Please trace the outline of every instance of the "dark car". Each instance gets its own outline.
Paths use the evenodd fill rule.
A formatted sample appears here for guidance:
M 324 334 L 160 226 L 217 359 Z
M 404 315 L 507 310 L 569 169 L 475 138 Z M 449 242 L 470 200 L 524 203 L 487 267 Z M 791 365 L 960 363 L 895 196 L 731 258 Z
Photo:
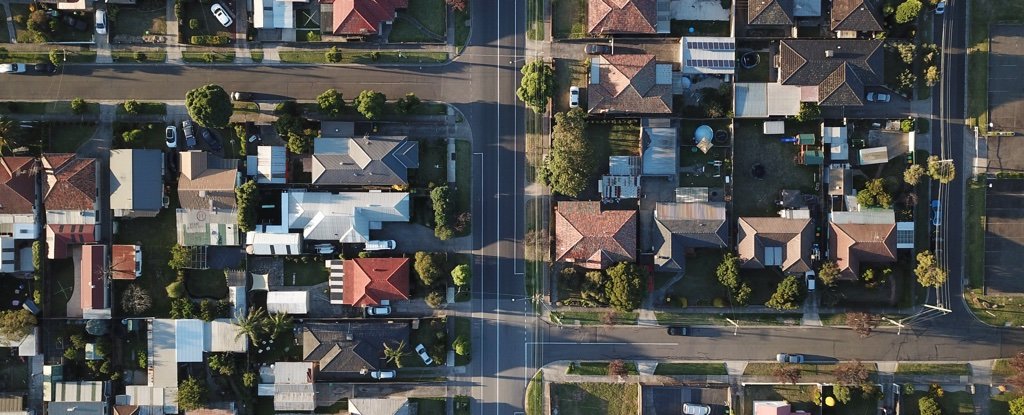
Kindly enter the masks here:
M 81 20 L 79 20 L 70 15 L 66 15 L 62 17 L 62 22 L 66 25 L 73 28 L 74 30 L 81 31 L 87 31 L 88 27 L 87 23 Z
M 220 151 L 222 148 L 219 138 L 208 128 L 200 128 L 200 134 L 204 142 L 206 142 L 212 151 Z
M 585 53 L 593 55 L 607 54 L 611 54 L 612 50 L 611 46 L 607 45 L 599 44 L 589 44 L 585 46 Z
M 51 63 L 39 63 L 35 64 L 33 68 L 35 72 L 48 74 L 55 73 L 57 70 L 56 66 Z
M 689 336 L 689 326 L 670 326 L 667 330 L 668 335 L 675 336 Z

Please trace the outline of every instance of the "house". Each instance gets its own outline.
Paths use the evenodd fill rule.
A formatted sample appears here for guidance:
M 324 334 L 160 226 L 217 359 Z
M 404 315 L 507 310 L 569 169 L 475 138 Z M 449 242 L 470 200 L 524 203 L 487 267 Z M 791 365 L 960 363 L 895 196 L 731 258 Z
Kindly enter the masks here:
M 669 8 L 669 1 L 665 0 L 589 0 L 587 10 L 587 30 L 589 34 L 596 36 L 626 34 L 647 34 L 670 33 Z
M 110 151 L 110 168 L 109 183 L 110 199 L 109 203 L 115 217 L 155 217 L 164 205 L 163 167 L 163 154 L 160 150 L 148 149 L 116 149 Z
M 348 400 L 348 410 L 351 415 L 410 415 L 409 399 L 405 397 L 390 397 L 388 398 L 357 398 Z
M 30 415 L 30 412 L 26 410 L 24 402 L 24 396 L 5 393 L 0 395 L 0 414 L 5 415 Z
M 184 246 L 236 246 L 240 244 L 237 223 L 237 214 L 235 210 L 220 210 L 216 211 L 204 210 L 177 209 L 175 214 L 176 218 L 176 228 L 177 244 Z
M 408 300 L 410 295 L 410 268 L 411 260 L 407 258 L 359 258 L 344 261 L 342 304 L 360 307 L 380 305 L 384 301 Z
M 294 3 L 308 3 L 308 0 L 254 0 L 252 20 L 253 26 L 258 29 L 295 29 L 295 16 Z
M 149 365 L 147 388 L 151 394 L 165 394 L 176 399 L 177 393 L 179 363 L 194 363 L 203 362 L 203 353 L 218 352 L 243 353 L 247 351 L 249 339 L 239 334 L 240 328 L 229 319 L 218 319 L 208 322 L 196 319 L 153 319 L 149 327 L 149 343 L 148 347 Z M 131 402 L 132 405 L 149 405 L 144 403 Z
M 255 232 L 282 234 L 292 232 L 300 233 L 305 241 L 333 241 L 345 243 L 364 243 L 370 240 L 370 231 L 381 229 L 385 222 L 408 222 L 410 217 L 410 194 L 403 192 L 344 192 L 338 193 L 316 192 L 308 192 L 301 190 L 289 190 L 281 193 L 281 217 L 280 224 L 272 225 L 258 225 Z
M 36 227 L 35 207 L 36 193 L 36 183 L 40 165 L 36 159 L 31 157 L 0 157 L 0 238 L 9 238 L 29 240 L 38 238 Z
M 728 246 L 729 230 L 727 222 L 725 203 L 704 201 L 691 203 L 671 202 L 657 202 L 654 212 L 656 232 L 653 234 L 655 254 L 654 262 L 660 271 L 681 272 L 685 270 L 685 258 L 688 251 L 697 248 L 723 248 Z
M 865 87 L 884 87 L 884 65 L 882 41 L 873 39 L 785 39 L 780 41 L 780 61 L 778 82 L 783 85 L 794 85 L 804 87 L 802 94 L 807 96 L 803 101 L 815 102 L 822 106 L 856 106 L 863 105 L 865 101 Z
M 821 128 L 822 136 L 822 141 L 829 148 L 830 158 L 833 162 L 846 162 L 849 158 L 848 132 L 846 126 L 827 126 L 823 123 Z
M 633 210 L 602 210 L 600 202 L 592 201 L 565 201 L 557 203 L 555 215 L 555 261 L 569 262 L 584 268 L 603 269 L 617 262 L 635 262 L 637 247 L 637 212 Z
M 6 348 L 17 349 L 17 350 L 10 350 L 10 354 L 22 357 L 29 357 L 39 355 L 39 328 L 35 327 L 29 334 L 19 339 L 0 338 L 0 347 Z
M 810 413 L 801 410 L 797 411 L 794 411 L 789 403 L 785 401 L 754 401 L 753 404 L 754 408 L 753 415 L 806 415 Z
M 330 137 L 326 135 L 314 140 L 314 150 L 312 158 L 312 183 L 320 185 L 377 186 L 408 185 L 408 169 L 419 168 L 419 143 L 401 136 Z
M 97 231 L 95 225 L 60 225 L 48 224 L 46 227 L 47 245 L 48 251 L 46 256 L 50 259 L 65 259 L 71 257 L 71 246 L 78 245 L 97 242 L 95 235 Z
M 238 171 L 238 160 L 221 158 L 206 152 L 196 150 L 180 152 L 180 170 L 178 182 L 178 194 L 180 207 L 185 210 L 232 211 L 236 209 L 235 189 L 241 184 L 241 177 Z
M 115 415 L 145 415 L 178 414 L 177 397 L 178 387 L 156 387 L 145 385 L 125 385 L 125 394 L 115 396 Z
M 639 197 L 640 191 L 641 158 L 636 156 L 609 156 L 609 174 L 601 177 L 598 182 L 598 188 L 602 195 L 602 200 L 609 201 L 616 201 L 622 199 L 635 199 Z
M 69 252 L 66 246 L 92 242 L 96 240 L 97 207 L 98 175 L 95 159 L 81 158 L 74 154 L 59 154 L 49 153 L 41 155 L 41 163 L 44 170 L 43 193 L 43 201 L 46 211 L 46 234 L 49 250 L 48 255 L 50 259 L 68 258 Z
M 112 245 L 112 250 L 110 269 L 111 278 L 115 280 L 134 280 L 140 275 L 141 271 L 142 260 L 141 247 L 137 245 Z
M 645 54 L 618 54 L 594 56 L 591 63 L 588 96 L 589 114 L 665 114 L 672 113 L 672 64 L 657 64 L 655 55 Z
M 80 283 L 79 290 L 82 315 L 85 319 L 111 319 L 109 292 L 109 281 L 107 277 L 107 263 L 106 259 L 107 253 L 106 245 L 100 245 L 88 244 L 81 247 L 81 257 L 78 270 L 80 274 L 78 279 Z
M 765 118 L 775 116 L 794 116 L 800 113 L 801 100 L 804 100 L 801 87 L 792 85 L 783 85 L 772 82 L 750 83 L 737 81 L 734 85 L 734 113 L 737 118 Z M 806 100 L 810 101 L 817 94 L 810 94 Z M 772 122 L 767 120 L 765 126 L 766 130 Z M 773 134 L 782 134 L 781 131 Z
M 383 30 L 383 25 L 391 23 L 396 16 L 397 10 L 407 8 L 410 0 L 321 0 L 321 26 L 323 33 L 341 36 L 360 36 L 379 35 Z
M 871 209 L 862 211 L 832 212 L 830 216 L 829 259 L 835 261 L 840 271 L 840 279 L 857 280 L 863 271 L 862 263 L 889 264 L 897 261 L 897 225 L 894 211 L 890 209 Z
M 370 372 L 380 370 L 384 363 L 382 359 L 385 344 L 394 345 L 409 339 L 410 331 L 408 323 L 395 323 L 380 321 L 361 322 L 317 323 L 305 324 L 301 329 L 301 337 L 303 352 L 303 361 L 315 363 L 318 369 L 318 380 L 332 381 L 356 378 L 366 378 Z
M 868 33 L 884 31 L 882 17 L 874 0 L 833 0 L 831 8 L 830 30 L 835 31 L 838 38 L 857 38 L 858 33 L 868 32 Z
M 270 313 L 283 313 L 291 315 L 303 315 L 308 313 L 310 300 L 308 291 L 270 291 L 267 295 L 267 311 Z
M 265 366 L 260 369 L 261 382 L 258 386 L 258 396 L 268 396 L 273 398 L 275 411 L 290 412 L 304 411 L 309 412 L 315 410 L 315 390 L 314 383 L 317 373 L 317 364 L 313 362 L 277 362 L 270 368 Z
M 736 44 L 734 38 L 724 37 L 682 37 L 680 41 L 680 55 L 681 73 L 689 75 L 699 74 L 710 75 L 730 75 L 735 73 L 736 53 Z
M 814 227 L 809 218 L 793 219 L 778 217 L 740 217 L 738 221 L 738 253 L 741 268 L 759 269 L 769 267 L 780 267 L 784 273 L 801 273 L 811 270 L 810 252 L 814 237 Z
M 794 0 L 749 0 L 747 3 L 747 24 L 753 26 L 791 26 L 795 24 L 794 13 Z
M 247 156 L 246 167 L 247 165 L 247 176 L 252 177 L 260 184 L 283 184 L 287 182 L 287 153 L 284 146 L 258 146 L 256 155 Z

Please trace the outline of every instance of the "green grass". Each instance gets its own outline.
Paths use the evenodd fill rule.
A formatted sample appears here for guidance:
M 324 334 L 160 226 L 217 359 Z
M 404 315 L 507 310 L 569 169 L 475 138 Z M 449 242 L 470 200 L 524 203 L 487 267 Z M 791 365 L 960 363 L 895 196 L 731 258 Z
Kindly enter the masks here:
M 1009 402 L 1020 397 L 1020 395 L 1011 393 L 1004 393 L 994 396 L 990 400 L 989 415 L 1010 415 L 1010 409 Z
M 397 51 L 380 51 L 377 60 L 373 59 L 372 51 L 361 50 L 342 50 L 342 61 L 337 63 L 350 64 L 378 64 L 401 63 L 424 63 L 429 64 L 442 63 L 448 60 L 448 52 L 419 52 Z M 325 50 L 293 50 L 278 52 L 281 63 L 296 63 L 319 64 L 328 63 L 325 59 Z
M 768 52 L 756 52 L 760 59 L 759 63 L 755 67 L 748 69 L 738 64 L 736 66 L 736 78 L 738 82 L 769 82 L 769 67 L 770 65 Z
M 329 272 L 324 266 L 324 261 L 319 258 L 313 258 L 308 262 L 302 262 L 291 260 L 285 260 L 284 265 L 284 280 L 286 286 L 311 286 L 326 282 L 328 280 Z M 304 260 L 311 257 L 303 257 Z
M 141 36 L 149 34 L 166 34 L 166 6 L 164 2 L 156 0 L 140 0 L 133 6 L 120 6 L 118 10 L 117 19 L 111 26 L 112 37 L 118 34 L 137 36 Z
M 554 0 L 551 2 L 552 12 L 552 36 L 555 38 L 563 38 L 578 39 L 587 37 L 587 31 L 586 22 L 588 6 L 586 0 Z
M 984 182 L 971 180 L 967 187 L 967 198 L 965 220 L 966 245 L 965 250 L 967 275 L 969 279 L 971 287 L 984 288 L 985 232 L 984 226 L 986 221 L 985 208 L 986 188 Z
M 543 9 L 543 0 L 527 0 L 526 18 L 527 32 L 526 30 L 527 39 L 532 40 L 545 40 L 544 23 L 543 18 L 544 14 Z
M 228 291 L 224 270 L 214 269 L 208 269 L 204 270 L 186 270 L 186 288 L 191 297 L 198 298 L 223 299 L 227 297 Z
M 167 266 L 170 256 L 170 250 L 176 243 L 176 226 L 175 210 L 178 206 L 177 193 L 173 190 L 167 193 L 171 200 L 169 208 L 163 208 L 155 218 L 137 218 L 121 222 L 117 232 L 114 236 L 114 242 L 121 244 L 138 244 L 142 246 L 143 264 L 143 276 L 135 282 L 147 290 L 153 299 L 153 307 L 143 315 L 151 317 L 164 317 L 169 315 L 170 300 L 165 294 L 165 287 L 176 278 L 176 273 Z M 119 300 L 121 292 L 130 284 L 125 281 L 114 281 L 114 298 Z M 121 301 L 114 301 L 119 305 Z
M 10 43 L 10 33 L 6 24 L 0 24 L 0 42 L 5 43 Z M 6 22 L 7 17 L 4 11 L 0 8 L 0 22 Z
M 877 397 L 871 396 L 866 396 L 860 388 L 851 388 L 850 394 L 851 400 L 844 404 L 837 404 L 835 408 L 835 414 L 840 415 L 856 415 L 873 414 L 878 412 L 879 404 Z
M 628 120 L 616 120 L 612 123 L 601 123 L 589 122 L 586 127 L 585 135 L 592 144 L 594 159 L 600 164 L 606 164 L 608 156 L 639 156 L 639 135 L 640 131 L 639 120 L 630 119 Z
M 591 311 L 560 311 L 558 312 L 552 312 L 551 315 L 559 320 L 565 325 L 574 325 L 578 319 L 580 325 L 600 325 L 605 324 L 603 321 L 605 312 Z M 637 325 L 638 312 L 617 312 L 612 312 L 611 320 L 611 324 L 616 325 Z
M 455 337 L 450 340 L 453 341 L 458 338 L 461 337 L 472 340 L 471 331 L 471 319 L 464 317 L 451 317 L 454 318 L 455 333 Z M 456 366 L 463 366 L 469 363 L 472 359 L 471 354 L 464 356 L 456 354 L 455 356 L 456 362 Z
M 470 12 L 471 4 L 467 2 L 466 10 L 461 12 L 456 11 L 454 14 L 455 18 L 455 37 L 456 45 L 459 49 L 460 52 L 467 44 L 470 33 L 470 26 L 466 24 L 470 21 Z
M 455 214 L 456 216 L 464 212 L 471 212 L 472 176 L 472 143 L 465 140 L 456 140 L 456 171 L 455 207 Z M 460 236 L 470 235 L 472 229 L 471 224 L 466 226 Z
M 46 134 L 48 140 L 47 151 L 61 153 L 73 153 L 84 143 L 90 139 L 94 134 L 96 129 L 96 124 L 92 123 L 78 124 L 66 124 L 68 123 L 54 124 L 50 123 L 47 129 L 50 134 Z
M 671 32 L 673 37 L 684 36 L 729 36 L 730 32 L 730 22 L 724 21 L 671 20 Z M 694 33 L 689 33 L 689 27 L 694 27 Z
M 974 414 L 973 400 L 971 395 L 967 392 L 952 392 L 946 391 L 941 398 L 936 399 L 940 406 L 944 415 L 965 415 Z M 918 403 L 920 398 L 926 396 L 926 393 L 918 391 L 913 394 L 903 396 L 901 401 L 902 413 L 907 414 L 916 414 L 920 413 Z
M 684 300 L 686 306 L 712 306 L 715 297 L 725 299 L 727 293 L 718 281 L 715 275 L 715 270 L 721 262 L 723 251 L 712 249 L 699 249 L 692 255 L 688 255 L 685 259 L 685 276 L 672 287 L 668 289 L 666 293 L 671 299 L 668 305 L 680 307 L 684 305 Z
M 655 312 L 658 323 L 662 325 L 713 325 L 727 327 L 734 327 L 726 319 L 730 319 L 738 323 L 741 331 L 745 326 L 783 326 L 800 325 L 801 315 L 797 313 L 767 313 L 735 314 L 731 313 L 729 308 L 722 308 L 720 314 L 696 313 Z
M 724 363 L 659 363 L 654 373 L 656 375 L 672 376 L 677 375 L 695 375 L 718 376 L 727 375 L 727 371 Z
M 409 398 L 410 404 L 418 405 L 418 411 L 415 413 L 428 414 L 444 414 L 446 410 L 446 398 Z
M 1012 376 L 1016 373 L 1010 364 L 1010 359 L 997 359 L 994 364 L 992 370 L 992 375 L 996 377 L 1003 377 L 1003 378 Z
M 799 146 L 781 143 L 776 137 L 761 136 L 763 121 L 737 120 L 735 129 L 734 166 L 734 187 L 733 194 L 744 196 L 734 198 L 734 215 L 738 217 L 745 216 L 771 216 L 776 214 L 778 208 L 775 202 L 782 189 L 798 189 L 809 194 L 814 194 L 814 183 L 813 168 L 804 166 L 797 166 L 794 161 L 799 151 Z M 766 170 L 766 176 L 760 180 L 753 177 L 751 171 L 756 164 L 762 164 Z M 787 133 L 806 132 L 799 128 L 793 128 L 794 132 L 787 129 Z
M 211 35 L 226 36 L 233 39 L 233 33 L 225 29 L 214 17 L 209 9 L 210 6 L 206 3 L 191 2 L 183 1 L 184 9 L 184 13 L 181 19 L 178 19 L 179 30 L 178 30 L 181 43 L 188 44 L 192 35 Z M 199 24 L 196 30 L 191 29 L 189 24 L 191 19 L 196 19 Z
M 832 377 L 835 369 L 840 365 L 834 364 L 797 364 L 796 367 L 800 369 L 801 376 L 804 381 L 810 381 L 807 377 L 818 376 L 817 380 L 822 380 L 821 376 L 828 377 Z M 744 375 L 751 376 L 772 376 L 775 369 L 783 364 L 779 363 L 748 363 L 744 370 Z M 873 363 L 863 363 L 868 371 L 869 375 L 875 375 L 877 371 L 877 365 Z
M 162 123 L 115 123 L 113 131 L 114 135 L 114 148 L 153 149 L 163 150 L 166 146 L 163 125 Z M 133 129 L 140 129 L 142 132 L 142 137 L 130 143 L 125 143 L 122 138 L 124 133 Z
M 818 387 L 815 385 L 746 385 L 743 389 L 743 394 L 742 401 L 743 407 L 739 414 L 751 414 L 753 410 L 753 401 L 774 401 L 783 400 L 787 401 L 791 404 L 794 411 L 801 410 L 813 413 L 817 413 L 817 403 L 813 400 L 814 396 L 814 392 Z
M 527 415 L 543 415 L 543 398 L 544 394 L 543 381 L 543 371 L 537 371 L 528 384 L 526 391 L 526 401 L 525 410 Z
M 446 16 L 447 9 L 444 0 L 418 0 L 410 3 L 407 9 L 398 11 L 397 17 L 394 21 L 388 40 L 393 43 L 410 42 L 444 42 L 447 27 Z M 414 24 L 405 19 L 411 18 L 417 21 L 431 33 L 426 33 Z
M 115 50 L 111 52 L 114 63 L 164 63 L 166 60 L 166 51 L 158 50 L 144 51 L 142 57 L 143 59 L 139 60 L 135 51 L 125 50 Z
M 469 396 L 461 395 L 456 395 L 453 399 L 454 406 L 453 410 L 454 415 L 471 415 L 471 399 Z
M 160 102 L 142 102 L 140 101 L 138 106 L 137 115 L 166 115 L 166 103 Z M 117 104 L 117 115 L 121 116 L 128 115 L 124 108 L 124 102 Z
M 235 59 L 235 53 L 233 50 L 229 51 L 208 51 L 186 50 L 182 52 L 182 58 L 184 62 L 193 63 L 233 63 Z
M 897 365 L 896 374 L 901 375 L 948 375 L 963 376 L 970 375 L 970 369 L 968 364 L 954 364 L 920 363 L 901 363 Z
M 71 298 L 74 291 L 78 289 L 75 284 L 73 259 L 69 259 L 51 260 L 48 261 L 49 287 L 51 295 L 47 300 L 49 313 L 50 317 L 67 317 L 67 303 Z
M 263 61 L 264 57 L 264 51 L 261 49 L 254 49 L 250 50 L 250 56 L 253 62 L 256 63 L 260 63 Z
M 592 415 L 596 414 L 611 415 L 636 415 L 639 411 L 638 400 L 638 384 L 600 383 L 563 383 L 551 385 L 551 397 L 552 411 L 557 410 L 559 415 Z
M 609 375 L 608 370 L 609 362 L 573 362 L 566 373 L 570 375 L 595 376 L 605 376 Z M 632 362 L 624 362 L 624 367 L 628 375 L 639 375 L 636 364 Z
M 347 413 L 348 407 L 348 400 L 344 398 L 329 406 L 316 407 L 313 413 L 322 414 L 336 414 Z
M 965 293 L 968 304 L 976 316 L 984 322 L 991 325 L 998 326 L 1024 326 L 1024 298 L 1017 296 L 982 295 L 980 289 L 972 289 Z
M 0 387 L 9 392 L 28 392 L 28 382 L 30 378 L 30 365 L 27 359 L 23 361 L 22 359 L 16 356 L 7 355 L 0 358 Z

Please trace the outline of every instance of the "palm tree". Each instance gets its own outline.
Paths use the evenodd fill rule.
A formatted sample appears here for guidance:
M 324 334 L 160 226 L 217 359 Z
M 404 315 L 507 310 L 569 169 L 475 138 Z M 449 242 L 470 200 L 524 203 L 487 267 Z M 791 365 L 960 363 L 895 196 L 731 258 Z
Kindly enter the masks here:
M 402 368 L 402 359 L 410 354 L 406 349 L 406 345 L 404 339 L 395 345 L 394 347 L 390 346 L 386 343 L 383 344 L 384 348 L 385 361 L 394 364 L 396 368 Z
M 2 154 L 4 150 L 9 148 L 13 143 L 17 143 L 23 132 L 20 125 L 12 119 L 0 116 L 0 154 Z
M 292 328 L 292 319 L 286 313 L 272 313 L 267 315 L 264 321 L 265 330 L 269 334 L 271 341 L 275 340 L 279 335 L 288 331 Z
M 247 315 L 237 315 L 235 324 L 240 328 L 236 335 L 236 340 L 243 335 L 247 336 L 253 344 L 257 344 L 261 337 L 266 331 L 266 325 L 267 313 L 265 309 L 251 307 Z

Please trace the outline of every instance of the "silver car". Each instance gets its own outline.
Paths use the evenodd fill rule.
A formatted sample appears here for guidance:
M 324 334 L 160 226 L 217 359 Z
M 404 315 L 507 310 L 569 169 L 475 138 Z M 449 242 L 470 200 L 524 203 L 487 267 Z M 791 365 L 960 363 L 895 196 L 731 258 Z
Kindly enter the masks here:
M 12 63 L 10 64 L 0 64 L 0 73 L 23 73 L 26 71 L 27 65 L 23 63 Z
M 224 8 L 218 3 L 214 3 L 211 7 L 211 11 L 221 25 L 225 27 L 229 27 L 233 24 L 233 20 L 228 14 Z
M 433 364 L 433 360 L 428 354 L 424 346 L 421 342 L 421 344 L 416 345 L 415 350 L 418 355 L 423 361 L 425 365 L 429 366 Z

